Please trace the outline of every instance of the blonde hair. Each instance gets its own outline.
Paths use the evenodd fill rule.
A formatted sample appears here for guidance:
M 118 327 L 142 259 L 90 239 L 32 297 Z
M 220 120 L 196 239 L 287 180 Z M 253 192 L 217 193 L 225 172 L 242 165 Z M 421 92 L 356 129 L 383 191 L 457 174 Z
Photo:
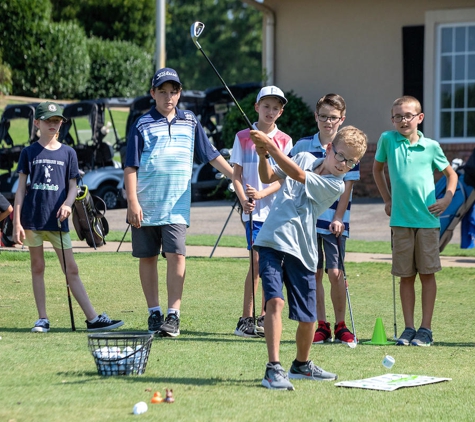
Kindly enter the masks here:
M 415 106 L 415 110 L 418 115 L 422 112 L 422 108 L 420 103 L 418 99 L 412 96 L 406 96 L 408 95 L 397 98 L 394 102 L 393 102 L 391 110 L 391 115 L 395 106 L 399 106 L 403 104 L 413 103 Z
M 364 132 L 357 128 L 353 126 L 346 126 L 338 131 L 332 143 L 336 147 L 339 145 L 344 144 L 348 146 L 357 150 L 358 154 L 358 159 L 362 158 L 366 151 L 368 141 L 367 136 Z

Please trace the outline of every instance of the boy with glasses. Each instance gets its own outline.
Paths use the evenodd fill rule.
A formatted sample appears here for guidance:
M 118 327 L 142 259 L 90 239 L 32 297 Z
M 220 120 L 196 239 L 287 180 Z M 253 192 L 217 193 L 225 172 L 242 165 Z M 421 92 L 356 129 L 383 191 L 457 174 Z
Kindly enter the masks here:
M 384 132 L 379 139 L 373 167 L 373 173 L 376 184 L 385 204 L 385 212 L 389 216 L 393 239 L 392 262 L 392 275 L 400 277 L 400 296 L 405 325 L 405 329 L 397 341 L 396 345 L 430 346 L 433 342 L 431 324 L 437 291 L 435 273 L 442 268 L 439 255 L 440 216 L 449 205 L 454 195 L 458 178 L 445 156 L 438 142 L 425 137 L 417 128 L 424 118 L 419 100 L 410 96 L 404 96 L 393 101 L 391 118 L 395 131 Z M 418 272 L 421 283 L 422 319 L 420 327 L 416 332 L 414 321 L 415 293 L 415 279 Z M 434 168 L 443 172 L 447 179 L 447 185 L 444 197 L 436 200 L 433 174 Z M 389 190 L 384 172 L 384 163 L 388 164 L 391 191 Z
M 328 275 L 331 288 L 331 297 L 335 319 L 334 334 L 336 343 L 352 343 L 357 341 L 354 336 L 346 326 L 345 320 L 346 308 L 346 291 L 342 268 L 345 252 L 346 239 L 349 235 L 349 228 L 351 201 L 353 183 L 360 179 L 359 164 L 354 162 L 348 161 L 338 152 L 332 144 L 340 127 L 346 118 L 346 105 L 344 100 L 339 94 L 327 94 L 319 99 L 316 105 L 315 118 L 317 122 L 319 131 L 315 135 L 306 137 L 298 141 L 290 153 L 291 157 L 300 152 L 309 152 L 319 159 L 326 156 L 329 144 L 333 146 L 329 154 L 334 154 L 337 161 L 345 163 L 350 170 L 344 175 L 345 191 L 328 209 L 319 216 L 316 227 L 317 235 L 318 259 L 316 276 L 317 288 L 317 309 L 318 325 L 314 336 L 313 343 L 320 344 L 333 341 L 330 324 L 326 318 L 325 295 L 323 284 L 323 268 L 325 260 L 325 271 Z
M 269 214 L 256 239 L 253 247 L 259 251 L 259 273 L 261 277 L 266 304 L 265 334 L 268 356 L 268 362 L 262 384 L 265 388 L 294 390 L 288 378 L 318 381 L 329 381 L 337 379 L 337 375 L 326 371 L 314 364 L 309 358 L 317 318 L 316 307 L 316 287 L 315 274 L 318 262 L 316 225 L 318 217 L 345 191 L 343 176 L 350 170 L 349 166 L 359 162 L 367 147 L 367 137 L 362 131 L 352 126 L 348 126 L 339 131 L 332 144 L 327 145 L 325 158 L 316 159 L 312 154 L 306 152 L 300 153 L 291 159 L 285 155 L 267 135 L 260 131 L 251 131 L 251 136 L 259 156 L 259 174 L 263 183 L 271 183 L 283 179 L 283 184 L 277 195 Z M 283 291 L 284 283 L 287 291 L 289 318 L 298 322 L 296 334 L 296 356 L 288 375 L 280 363 L 280 344 L 282 332 L 282 313 L 285 305 Z M 268 153 L 276 161 L 276 166 L 271 165 L 266 157 Z M 343 161 L 338 161 L 337 157 L 343 157 Z M 332 145 L 337 153 L 332 152 Z

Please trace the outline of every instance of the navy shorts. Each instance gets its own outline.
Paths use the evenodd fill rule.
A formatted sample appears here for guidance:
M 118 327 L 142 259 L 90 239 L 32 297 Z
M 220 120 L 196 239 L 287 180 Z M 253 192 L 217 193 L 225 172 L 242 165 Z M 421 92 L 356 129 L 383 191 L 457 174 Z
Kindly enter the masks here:
M 342 265 L 340 261 L 338 249 L 340 244 L 342 259 L 344 261 L 345 256 L 346 236 L 339 236 L 338 238 L 333 234 L 317 234 L 318 258 L 317 269 L 322 269 L 325 261 L 325 272 L 328 272 L 328 269 L 342 269 Z
M 317 320 L 316 307 L 316 284 L 315 273 L 306 268 L 300 260 L 292 255 L 269 248 L 265 247 L 259 247 L 259 274 L 262 280 L 262 285 L 266 302 L 274 298 L 280 298 L 284 301 L 283 289 L 284 283 L 286 287 L 289 310 L 289 319 L 304 322 L 314 322 Z
M 186 256 L 186 249 L 185 245 L 186 235 L 186 224 L 171 224 L 173 225 L 153 226 L 144 226 L 137 228 L 131 226 L 132 232 L 132 256 L 139 258 L 148 258 L 159 255 L 161 253 L 174 253 Z
M 251 242 L 251 238 L 250 221 L 246 221 L 248 222 L 245 222 L 246 235 L 247 243 L 247 250 L 251 250 L 251 247 L 254 243 L 257 236 L 257 235 L 262 227 L 263 223 L 264 222 L 257 221 L 253 221 L 252 240 L 252 244 Z

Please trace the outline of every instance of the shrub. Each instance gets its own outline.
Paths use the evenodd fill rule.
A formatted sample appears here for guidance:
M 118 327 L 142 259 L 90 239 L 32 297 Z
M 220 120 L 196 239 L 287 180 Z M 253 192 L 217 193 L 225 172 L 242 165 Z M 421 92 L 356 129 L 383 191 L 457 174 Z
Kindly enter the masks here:
M 51 14 L 51 4 L 49 0 L 0 0 L 0 51 L 3 51 L 3 61 L 8 64 L 12 71 L 13 94 L 21 94 L 22 92 L 18 84 L 22 77 L 16 78 L 17 72 L 23 73 L 29 67 L 38 65 L 30 61 L 31 52 L 37 48 L 37 38 L 36 29 L 49 22 Z
M 12 78 L 11 69 L 9 65 L 5 63 L 2 62 L 2 58 L 0 53 L 0 95 L 8 95 L 11 93 L 12 89 Z
M 313 113 L 308 105 L 297 95 L 291 91 L 284 94 L 288 100 L 283 113 L 276 123 L 279 129 L 291 136 L 294 144 L 301 138 L 315 133 L 317 128 Z M 234 139 L 237 132 L 246 128 L 246 124 L 240 112 L 237 107 L 233 107 L 225 116 L 223 127 L 223 139 L 225 147 L 230 148 L 233 146 Z M 244 98 L 239 104 L 251 122 L 257 121 L 258 116 L 254 108 L 257 94 L 253 93 Z
M 83 98 L 118 97 L 131 97 L 142 95 L 149 89 L 151 77 L 153 76 L 153 67 L 152 56 L 130 42 L 122 41 L 114 41 L 102 40 L 98 38 L 92 38 L 87 41 L 89 55 L 91 59 L 90 75 L 86 90 L 83 94 Z
M 74 98 L 85 89 L 89 74 L 89 59 L 84 31 L 76 23 L 64 23 L 42 24 L 37 27 L 35 32 L 36 42 L 35 47 L 24 53 L 25 68 L 14 68 L 13 75 L 14 93 L 23 95 L 47 98 Z

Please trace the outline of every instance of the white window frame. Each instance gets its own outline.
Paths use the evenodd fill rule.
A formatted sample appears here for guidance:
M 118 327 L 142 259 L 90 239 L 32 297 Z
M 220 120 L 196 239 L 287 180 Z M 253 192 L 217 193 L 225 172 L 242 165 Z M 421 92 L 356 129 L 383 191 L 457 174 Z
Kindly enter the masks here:
M 424 66 L 425 70 L 424 85 L 424 111 L 425 115 L 424 130 L 425 135 L 435 139 L 444 144 L 457 143 L 471 143 L 475 142 L 475 136 L 467 137 L 440 137 L 440 121 L 441 109 L 440 105 L 441 87 L 441 71 L 440 67 L 441 59 L 441 50 L 440 46 L 441 38 L 441 32 L 443 28 L 467 26 L 475 25 L 475 8 L 468 9 L 456 9 L 432 11 L 426 12 L 425 23 L 425 53 Z

